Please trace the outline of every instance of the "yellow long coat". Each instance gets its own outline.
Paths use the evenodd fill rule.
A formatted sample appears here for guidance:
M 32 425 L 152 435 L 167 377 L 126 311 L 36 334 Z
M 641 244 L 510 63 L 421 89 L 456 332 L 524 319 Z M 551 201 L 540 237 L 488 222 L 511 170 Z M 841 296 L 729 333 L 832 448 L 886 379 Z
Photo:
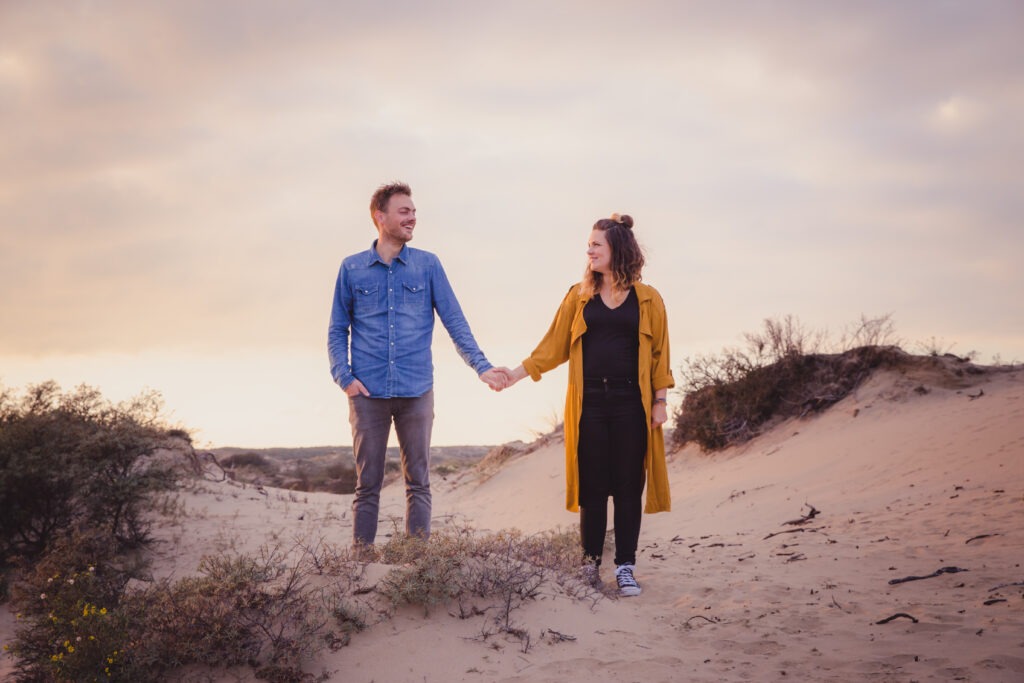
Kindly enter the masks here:
M 656 390 L 675 386 L 670 364 L 667 316 L 662 297 L 654 288 L 638 282 L 634 286 L 639 302 L 639 353 L 638 378 L 649 431 L 645 461 L 646 483 L 645 513 L 670 511 L 670 494 L 666 463 L 663 431 L 661 427 L 651 428 L 651 411 L 653 395 Z M 569 360 L 569 378 L 564 417 L 564 429 L 566 453 L 566 506 L 569 511 L 578 512 L 579 485 L 577 456 L 583 385 L 583 351 L 582 336 L 586 330 L 583 309 L 590 297 L 580 293 L 580 284 L 574 284 L 565 296 L 547 333 L 532 353 L 522 364 L 534 381 L 539 381 L 542 374 Z

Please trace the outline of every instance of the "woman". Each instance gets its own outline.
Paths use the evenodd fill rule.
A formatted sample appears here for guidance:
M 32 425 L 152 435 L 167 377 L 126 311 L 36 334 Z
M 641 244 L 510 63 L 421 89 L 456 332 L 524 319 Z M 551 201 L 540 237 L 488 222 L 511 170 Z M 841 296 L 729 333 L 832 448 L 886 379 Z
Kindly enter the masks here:
M 640 595 L 641 589 L 634 575 L 642 512 L 655 513 L 671 509 L 662 428 L 667 418 L 666 393 L 674 384 L 670 366 L 666 309 L 658 291 L 640 282 L 644 257 L 632 231 L 633 221 L 629 215 L 613 215 L 595 222 L 586 251 L 589 261 L 583 280 L 570 288 L 544 338 L 526 361 L 510 372 L 510 385 L 529 375 L 537 382 L 543 373 L 569 361 L 569 380 L 564 417 L 566 454 L 567 510 L 580 512 L 585 577 L 595 585 L 600 583 L 599 571 L 607 523 L 607 503 L 610 495 L 614 505 L 616 579 L 621 596 Z M 646 484 L 646 505 L 641 501 Z

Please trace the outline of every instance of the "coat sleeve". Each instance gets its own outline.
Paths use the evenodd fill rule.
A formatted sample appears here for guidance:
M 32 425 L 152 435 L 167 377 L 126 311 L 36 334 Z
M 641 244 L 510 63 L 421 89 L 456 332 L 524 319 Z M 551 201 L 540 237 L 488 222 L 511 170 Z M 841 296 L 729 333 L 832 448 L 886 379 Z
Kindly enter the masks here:
M 528 358 L 523 361 L 522 365 L 534 381 L 539 381 L 543 373 L 555 368 L 568 360 L 570 347 L 572 339 L 572 326 L 579 304 L 578 285 L 573 285 L 566 294 L 546 334 Z
M 667 317 L 664 301 L 658 292 L 654 294 L 654 309 L 652 317 L 652 356 L 651 379 L 653 390 L 675 387 L 674 379 L 671 369 Z

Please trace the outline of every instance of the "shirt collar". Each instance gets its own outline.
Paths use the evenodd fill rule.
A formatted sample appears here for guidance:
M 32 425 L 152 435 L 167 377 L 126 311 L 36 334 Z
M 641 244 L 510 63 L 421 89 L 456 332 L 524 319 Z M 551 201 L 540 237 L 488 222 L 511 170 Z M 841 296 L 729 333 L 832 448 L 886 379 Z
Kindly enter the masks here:
M 379 262 L 383 265 L 388 265 L 380 257 L 376 249 L 377 241 L 375 238 L 366 254 L 367 254 L 367 264 L 372 265 Z M 395 258 L 403 264 L 407 264 L 409 246 L 405 244 Z

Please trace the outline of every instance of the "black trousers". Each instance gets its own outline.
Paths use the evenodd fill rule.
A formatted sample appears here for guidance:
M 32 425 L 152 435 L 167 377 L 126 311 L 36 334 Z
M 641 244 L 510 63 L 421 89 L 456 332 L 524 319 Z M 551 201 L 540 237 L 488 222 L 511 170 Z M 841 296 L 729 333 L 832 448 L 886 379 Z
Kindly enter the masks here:
M 614 508 L 615 564 L 635 563 L 642 515 L 642 496 L 645 483 L 644 461 L 647 447 L 648 427 L 639 389 L 636 385 L 606 384 L 602 385 L 589 381 L 585 382 L 579 430 L 578 461 L 581 537 L 585 557 L 600 564 L 608 520 L 608 498 L 612 497 Z

